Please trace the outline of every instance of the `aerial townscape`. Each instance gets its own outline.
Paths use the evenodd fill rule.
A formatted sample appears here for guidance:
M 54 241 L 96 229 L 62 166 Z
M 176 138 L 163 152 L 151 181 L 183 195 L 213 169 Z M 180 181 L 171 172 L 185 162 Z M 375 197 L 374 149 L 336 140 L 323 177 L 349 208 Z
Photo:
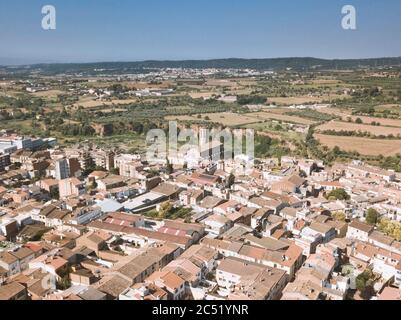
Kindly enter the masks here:
M 72 64 L 0 67 L 0 300 L 401 300 L 401 59 L 335 60 L 287 58 L 276 60 L 253 60 L 227 59 L 210 61 Z M 157 162 L 147 159 L 149 129 L 162 129 L 167 135 L 170 122 L 177 122 L 178 132 L 189 129 L 202 135 L 208 129 L 254 131 L 254 157 L 244 154 L 239 166 L 237 159 L 226 158 L 223 141 L 206 141 L 199 154 L 168 154 Z

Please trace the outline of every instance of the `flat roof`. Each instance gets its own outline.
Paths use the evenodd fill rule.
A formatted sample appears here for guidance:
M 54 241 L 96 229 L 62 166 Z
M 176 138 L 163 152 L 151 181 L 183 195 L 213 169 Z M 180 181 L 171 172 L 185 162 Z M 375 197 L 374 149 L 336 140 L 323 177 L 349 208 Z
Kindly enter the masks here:
M 125 209 L 130 210 L 140 207 L 147 204 L 147 203 L 156 201 L 161 199 L 165 197 L 165 196 L 159 193 L 154 192 L 150 191 L 151 192 L 146 193 L 135 198 L 122 203 L 122 205 Z

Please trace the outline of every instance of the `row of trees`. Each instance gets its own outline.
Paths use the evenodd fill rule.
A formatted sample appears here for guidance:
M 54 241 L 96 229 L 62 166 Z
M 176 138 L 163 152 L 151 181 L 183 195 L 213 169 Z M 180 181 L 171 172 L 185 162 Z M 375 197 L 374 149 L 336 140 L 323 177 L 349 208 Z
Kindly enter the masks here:
M 367 131 L 363 131 L 341 130 L 324 130 L 320 132 L 325 135 L 339 136 L 356 137 L 360 137 L 372 139 L 386 139 L 393 140 L 400 139 L 401 135 L 399 134 L 395 135 L 391 134 L 387 135 L 376 135 L 372 133 Z

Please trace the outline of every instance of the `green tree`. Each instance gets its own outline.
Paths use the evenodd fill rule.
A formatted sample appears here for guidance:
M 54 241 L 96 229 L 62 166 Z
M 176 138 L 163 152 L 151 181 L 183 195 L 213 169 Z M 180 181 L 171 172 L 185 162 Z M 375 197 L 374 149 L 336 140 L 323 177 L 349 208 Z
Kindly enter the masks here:
M 341 154 L 341 151 L 339 147 L 337 146 L 335 146 L 332 151 L 333 155 L 336 157 Z
M 397 221 L 392 221 L 388 219 L 382 218 L 384 219 L 380 219 L 378 226 L 379 230 L 388 235 L 395 238 L 396 240 L 401 241 L 401 223 Z
M 332 218 L 337 221 L 340 221 L 345 222 L 346 218 L 346 216 L 344 212 L 338 211 L 340 212 L 335 212 L 332 214 Z
M 327 195 L 327 199 L 340 200 L 349 200 L 350 198 L 350 197 L 344 189 L 336 189 L 332 191 Z
M 174 209 L 173 205 L 168 200 L 160 205 L 159 214 L 159 218 L 163 218 L 162 219 L 166 218 L 170 215 L 171 215 Z
M 50 194 L 51 198 L 57 200 L 59 199 L 59 190 L 54 188 L 52 190 L 51 188 Z
M 370 208 L 369 208 L 366 215 L 366 222 L 369 224 L 374 225 L 378 222 L 379 214 L 376 209 Z
M 374 281 L 373 282 L 374 275 L 371 269 L 366 269 L 364 272 L 357 276 L 356 281 L 356 287 L 357 289 L 360 293 L 361 297 L 365 299 L 369 299 L 374 293 L 374 291 L 373 287 Z
M 61 290 L 65 290 L 71 287 L 71 281 L 68 274 L 58 280 L 56 284 L 57 289 Z

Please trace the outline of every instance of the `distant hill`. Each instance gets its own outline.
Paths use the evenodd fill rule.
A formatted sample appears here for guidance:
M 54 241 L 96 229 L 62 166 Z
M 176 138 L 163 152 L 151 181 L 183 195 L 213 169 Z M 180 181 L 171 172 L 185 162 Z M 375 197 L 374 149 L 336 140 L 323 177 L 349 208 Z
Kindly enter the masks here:
M 339 69 L 337 70 L 368 68 L 397 66 L 401 66 L 401 57 L 385 58 L 359 59 L 338 59 L 332 60 L 307 57 L 296 58 L 249 59 L 241 59 L 237 58 L 204 60 L 160 61 L 155 60 L 131 62 L 108 62 L 86 63 L 34 64 L 36 65 L 13 67 L 4 67 L 15 72 L 36 69 L 46 74 L 73 73 L 107 73 L 111 74 L 116 73 L 137 73 L 144 69 L 173 68 L 211 68 L 234 69 L 242 69 L 246 68 L 258 70 L 273 70 L 277 71 L 289 68 L 296 70 L 316 70 Z

